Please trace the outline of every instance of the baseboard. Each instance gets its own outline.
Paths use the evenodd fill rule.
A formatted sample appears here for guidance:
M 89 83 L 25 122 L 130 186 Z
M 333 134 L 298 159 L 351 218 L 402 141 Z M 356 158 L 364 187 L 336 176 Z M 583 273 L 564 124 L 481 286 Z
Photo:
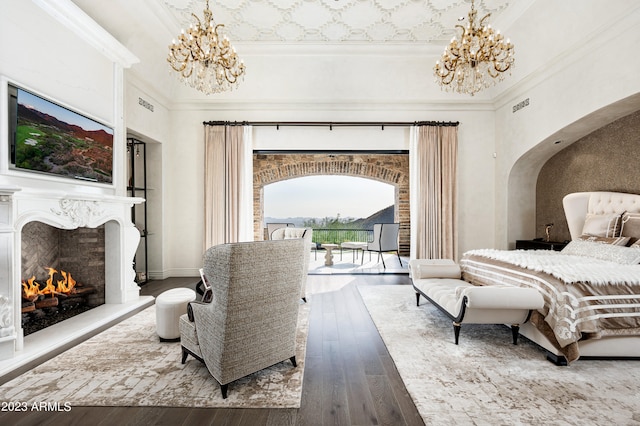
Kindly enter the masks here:
M 175 277 L 199 277 L 199 268 L 174 268 L 160 271 L 149 271 L 148 276 L 150 280 L 162 280 Z

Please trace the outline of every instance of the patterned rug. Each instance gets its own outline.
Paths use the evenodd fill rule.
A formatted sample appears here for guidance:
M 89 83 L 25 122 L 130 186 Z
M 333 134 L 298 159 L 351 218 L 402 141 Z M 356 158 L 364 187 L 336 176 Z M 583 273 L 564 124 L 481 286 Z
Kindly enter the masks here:
M 594 425 L 599 424 L 640 425 L 640 398 L 636 395 L 640 380 L 640 361 L 576 361 L 568 367 L 557 367 L 546 360 L 544 352 L 531 342 L 521 337 L 517 346 L 512 345 L 510 328 L 500 325 L 462 325 L 459 346 L 454 345 L 453 327 L 450 320 L 423 298 L 420 307 L 416 307 L 415 294 L 411 286 L 364 286 L 358 287 L 366 306 L 374 321 L 417 408 L 426 424 L 510 424 Z
M 32 403 L 51 402 L 67 403 L 72 406 L 143 406 L 188 407 L 295 408 L 300 406 L 308 325 L 309 304 L 303 304 L 300 308 L 296 355 L 297 367 L 293 367 L 288 360 L 231 383 L 229 387 L 227 399 L 222 399 L 219 385 L 201 362 L 190 356 L 185 364 L 181 364 L 181 348 L 179 342 L 160 343 L 155 331 L 155 305 L 29 371 L 0 387 L 0 400 L 4 402 L 16 401 Z

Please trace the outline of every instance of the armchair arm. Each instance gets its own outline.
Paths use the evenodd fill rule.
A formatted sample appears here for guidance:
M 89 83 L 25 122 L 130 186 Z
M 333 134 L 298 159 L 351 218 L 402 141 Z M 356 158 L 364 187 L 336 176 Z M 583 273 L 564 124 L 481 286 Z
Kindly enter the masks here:
M 192 301 L 187 304 L 187 315 L 190 322 L 195 322 L 194 314 L 192 304 L 205 305 L 207 305 L 207 303 L 200 301 Z

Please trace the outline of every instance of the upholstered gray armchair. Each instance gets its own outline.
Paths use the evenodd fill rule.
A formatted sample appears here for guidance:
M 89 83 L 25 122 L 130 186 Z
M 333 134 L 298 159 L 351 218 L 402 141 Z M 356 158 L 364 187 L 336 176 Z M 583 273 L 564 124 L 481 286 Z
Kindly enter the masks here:
M 182 364 L 191 355 L 204 363 L 211 374 L 220 384 L 223 398 L 227 397 L 228 384 L 240 378 L 288 359 L 296 366 L 295 345 L 301 286 L 306 276 L 305 261 L 309 256 L 304 239 L 288 239 L 276 241 L 263 241 L 217 245 L 207 250 L 204 256 L 204 273 L 212 287 L 213 298 L 210 303 L 190 302 L 188 312 L 180 318 L 180 328 L 182 351 Z
M 306 247 L 308 251 L 305 260 L 305 270 L 308 271 L 310 260 L 310 255 L 311 249 L 316 245 L 312 242 L 313 228 L 289 227 L 283 227 L 273 231 L 271 235 L 271 240 L 277 240 L 297 238 L 303 238 L 305 241 Z M 302 287 L 301 293 L 301 297 L 306 303 L 306 284 L 307 278 L 305 277 Z
M 374 241 L 368 243 L 367 250 L 370 251 L 378 252 L 378 262 L 382 259 L 383 266 L 386 270 L 386 267 L 382 253 L 395 251 L 401 266 L 403 265 L 399 255 L 399 244 L 398 240 L 399 230 L 399 223 L 374 223 L 373 233 Z

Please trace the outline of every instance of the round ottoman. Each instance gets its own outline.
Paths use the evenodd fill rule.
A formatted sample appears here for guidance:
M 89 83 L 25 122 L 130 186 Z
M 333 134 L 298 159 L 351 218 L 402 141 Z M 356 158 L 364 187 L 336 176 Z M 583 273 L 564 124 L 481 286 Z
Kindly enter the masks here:
M 175 288 L 164 292 L 157 296 L 155 303 L 156 307 L 156 323 L 157 333 L 161 341 L 174 341 L 179 340 L 180 336 L 179 327 L 179 320 L 180 316 L 187 313 L 187 304 L 196 299 L 196 292 L 187 288 Z

